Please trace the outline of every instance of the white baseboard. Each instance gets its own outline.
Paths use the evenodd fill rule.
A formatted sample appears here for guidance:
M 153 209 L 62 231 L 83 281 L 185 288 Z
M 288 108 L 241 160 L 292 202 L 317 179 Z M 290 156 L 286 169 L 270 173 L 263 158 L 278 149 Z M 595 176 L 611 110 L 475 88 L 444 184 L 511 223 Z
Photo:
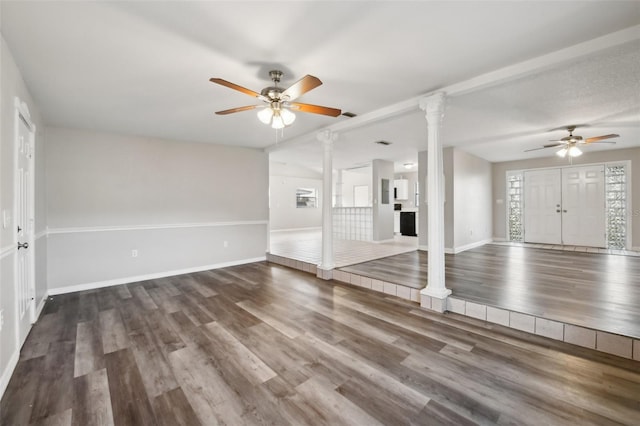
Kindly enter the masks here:
M 395 242 L 395 239 L 391 238 L 392 239 L 378 240 L 372 240 L 368 242 L 371 242 L 377 244 L 387 243 L 391 243 Z
M 632 249 L 630 250 L 635 251 L 640 251 L 640 247 L 632 247 Z
M 446 250 L 451 250 L 450 254 L 457 254 L 464 251 L 479 247 L 492 242 L 493 240 L 494 239 L 490 238 L 488 239 L 487 239 L 472 243 L 462 246 L 456 247 L 453 249 L 446 249 L 445 247 L 445 253 L 450 253 Z
M 119 278 L 115 279 L 76 285 L 49 289 L 48 295 L 57 295 L 112 286 L 166 277 L 203 271 L 212 269 L 216 269 L 250 263 L 258 262 L 267 260 L 265 256 L 255 258 L 245 259 L 234 261 L 183 269 L 136 276 Z
M 494 237 L 491 239 L 495 242 L 504 242 L 509 241 L 506 238 L 502 237 Z
M 36 310 L 35 317 L 35 321 L 37 321 L 38 320 L 45 305 L 46 301 L 48 297 L 48 291 L 42 298 L 38 304 Z
M 270 232 L 276 233 L 283 232 L 287 232 L 308 231 L 321 231 L 323 227 L 304 227 L 302 228 L 292 228 L 282 229 L 270 230 Z
M 428 251 L 428 245 L 419 245 L 418 248 L 418 250 L 423 251 Z
M 17 349 L 12 355 L 5 369 L 0 377 L 0 399 L 2 398 L 11 378 L 19 360 L 19 354 L 21 353 Z

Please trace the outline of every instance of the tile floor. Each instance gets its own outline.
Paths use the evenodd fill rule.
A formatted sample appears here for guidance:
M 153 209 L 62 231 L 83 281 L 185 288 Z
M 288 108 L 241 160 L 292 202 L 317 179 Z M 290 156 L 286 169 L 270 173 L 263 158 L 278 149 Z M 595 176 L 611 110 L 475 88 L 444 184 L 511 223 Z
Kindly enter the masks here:
M 417 250 L 418 246 L 418 237 L 396 235 L 393 241 L 379 242 L 381 243 L 362 241 L 340 240 L 333 239 L 334 252 L 334 262 L 336 268 Z M 321 229 L 314 230 L 286 231 L 272 231 L 270 237 L 270 253 L 276 255 L 318 265 L 321 261 L 322 243 Z

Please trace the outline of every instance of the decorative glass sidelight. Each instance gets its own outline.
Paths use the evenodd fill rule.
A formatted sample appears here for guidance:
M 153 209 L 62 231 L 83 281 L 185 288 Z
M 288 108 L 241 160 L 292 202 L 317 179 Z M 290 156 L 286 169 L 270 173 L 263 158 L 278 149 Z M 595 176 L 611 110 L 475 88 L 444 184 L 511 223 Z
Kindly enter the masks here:
M 508 228 L 508 236 L 510 241 L 522 242 L 524 237 L 523 228 L 523 175 L 522 171 L 517 173 L 509 174 L 507 177 L 507 194 L 508 198 L 507 202 Z
M 621 164 L 614 164 L 612 165 L 606 165 L 605 180 L 606 207 L 607 223 L 607 238 L 608 248 L 613 249 L 625 249 L 627 237 L 627 170 L 625 165 Z

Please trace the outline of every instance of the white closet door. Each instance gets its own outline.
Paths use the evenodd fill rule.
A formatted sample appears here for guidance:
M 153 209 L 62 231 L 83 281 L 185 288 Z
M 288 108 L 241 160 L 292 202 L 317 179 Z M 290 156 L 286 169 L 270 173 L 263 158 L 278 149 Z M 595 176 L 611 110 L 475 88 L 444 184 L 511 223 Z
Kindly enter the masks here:
M 562 172 L 562 240 L 565 245 L 574 245 L 596 247 L 605 247 L 606 243 L 605 230 L 605 200 L 604 165 L 566 168 Z
M 562 200 L 561 169 L 525 171 L 524 176 L 524 242 L 552 244 L 562 244 L 562 223 L 561 204 Z

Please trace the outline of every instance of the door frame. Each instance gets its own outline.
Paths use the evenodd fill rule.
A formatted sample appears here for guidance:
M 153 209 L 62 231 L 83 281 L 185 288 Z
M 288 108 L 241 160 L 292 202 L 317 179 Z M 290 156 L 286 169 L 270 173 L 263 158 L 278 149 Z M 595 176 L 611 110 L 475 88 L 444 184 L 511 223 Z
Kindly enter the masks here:
M 609 161 L 561 166 L 556 165 L 536 168 L 526 168 L 506 170 L 504 176 L 505 187 L 504 190 L 505 197 L 504 208 L 505 219 L 504 223 L 505 235 L 505 241 L 510 241 L 509 236 L 509 193 L 508 180 L 510 176 L 519 174 L 524 175 L 524 171 L 543 170 L 548 169 L 580 167 L 585 166 L 591 166 L 604 165 L 606 171 L 606 166 L 623 165 L 626 170 L 626 187 L 627 215 L 626 242 L 625 249 L 630 250 L 638 250 L 640 247 L 633 247 L 632 243 L 633 229 L 633 219 L 634 213 L 632 195 L 632 185 L 633 175 L 632 164 L 631 160 L 616 160 Z M 524 213 L 524 198 L 523 200 L 522 210 Z M 605 193 L 606 191 L 606 180 L 605 182 Z M 524 225 L 524 216 L 522 219 Z M 606 213 L 605 220 L 607 220 Z
M 19 209 L 19 182 L 17 175 L 19 164 L 19 156 L 20 142 L 19 131 L 20 121 L 24 122 L 29 130 L 29 145 L 31 152 L 29 160 L 29 167 L 30 171 L 27 182 L 28 190 L 28 225 L 25 230 L 25 239 L 31 251 L 27 259 L 28 277 L 27 287 L 30 300 L 27 309 L 30 323 L 33 324 L 36 320 L 35 281 L 35 176 L 35 139 L 36 127 L 32 120 L 26 103 L 15 97 L 14 102 L 14 141 L 13 146 L 14 150 L 13 161 L 14 186 L 13 209 L 13 241 L 16 252 L 13 264 L 13 270 L 15 293 L 16 329 L 16 339 L 19 351 L 24 342 L 20 333 L 20 318 L 18 280 L 18 256 L 17 251 L 18 237 L 17 224 Z

